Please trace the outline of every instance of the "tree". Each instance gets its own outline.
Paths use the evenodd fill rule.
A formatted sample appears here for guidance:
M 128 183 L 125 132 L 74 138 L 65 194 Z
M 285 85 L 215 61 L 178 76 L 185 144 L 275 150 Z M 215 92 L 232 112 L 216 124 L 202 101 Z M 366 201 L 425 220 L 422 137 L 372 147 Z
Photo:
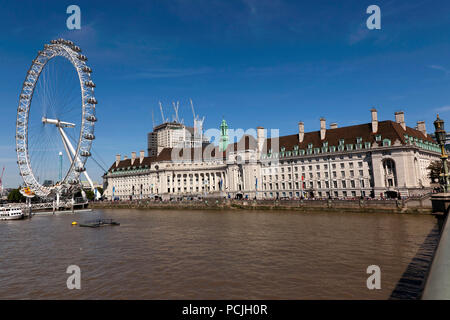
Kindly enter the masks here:
M 431 180 L 432 183 L 434 183 L 440 179 L 440 175 L 443 171 L 443 165 L 442 161 L 438 160 L 431 162 L 430 164 L 427 168 L 429 171 L 428 176 Z
M 8 195 L 8 201 L 17 203 L 18 202 L 25 202 L 26 198 L 19 192 L 20 188 L 16 188 L 18 189 L 13 189 Z
M 94 192 L 91 190 L 87 190 L 85 191 L 87 199 L 90 201 L 94 200 Z

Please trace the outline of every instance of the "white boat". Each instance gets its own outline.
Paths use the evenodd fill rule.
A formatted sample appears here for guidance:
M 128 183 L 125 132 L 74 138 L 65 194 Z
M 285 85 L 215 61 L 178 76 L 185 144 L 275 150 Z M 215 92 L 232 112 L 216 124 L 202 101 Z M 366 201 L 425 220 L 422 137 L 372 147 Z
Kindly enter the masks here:
M 24 215 L 21 208 L 17 207 L 0 207 L 0 220 L 16 220 L 24 218 Z

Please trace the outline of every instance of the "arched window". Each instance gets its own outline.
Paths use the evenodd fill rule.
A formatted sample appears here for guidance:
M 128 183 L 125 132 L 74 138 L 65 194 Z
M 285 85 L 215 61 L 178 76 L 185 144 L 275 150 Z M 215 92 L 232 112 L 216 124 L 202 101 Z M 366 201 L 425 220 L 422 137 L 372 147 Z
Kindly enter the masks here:
M 389 188 L 390 187 L 397 187 L 397 183 L 396 168 L 394 160 L 390 159 L 384 159 L 382 163 L 385 181 L 385 186 Z

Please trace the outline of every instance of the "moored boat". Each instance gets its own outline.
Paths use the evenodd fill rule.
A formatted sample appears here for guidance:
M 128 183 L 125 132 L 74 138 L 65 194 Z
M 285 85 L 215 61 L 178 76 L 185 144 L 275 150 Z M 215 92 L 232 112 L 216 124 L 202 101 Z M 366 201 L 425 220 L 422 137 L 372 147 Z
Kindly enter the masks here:
M 16 220 L 24 218 L 24 215 L 22 209 L 18 207 L 0 207 L 0 220 Z

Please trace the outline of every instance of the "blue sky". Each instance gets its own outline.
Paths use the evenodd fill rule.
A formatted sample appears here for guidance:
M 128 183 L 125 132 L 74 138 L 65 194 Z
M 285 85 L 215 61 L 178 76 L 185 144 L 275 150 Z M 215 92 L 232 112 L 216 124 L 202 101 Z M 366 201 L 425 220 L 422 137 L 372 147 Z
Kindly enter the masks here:
M 179 100 L 181 117 L 189 125 L 193 120 L 187 99 L 193 98 L 197 113 L 206 117 L 205 128 L 218 127 L 222 118 L 226 119 L 230 127 L 247 129 L 261 126 L 280 129 L 280 134 L 296 133 L 298 121 L 303 120 L 307 131 L 318 130 L 320 117 L 343 126 L 370 121 L 370 108 L 377 107 L 380 120 L 393 119 L 395 111 L 405 110 L 407 125 L 412 126 L 419 120 L 425 120 L 429 132 L 433 130 L 432 122 L 438 112 L 445 121 L 450 113 L 450 1 L 383 1 L 343 0 L 339 1 L 235 0 L 158 0 L 130 1 L 3 1 L 0 11 L 0 165 L 6 165 L 4 182 L 7 187 L 15 187 L 21 182 L 15 161 L 14 131 L 18 97 L 25 74 L 38 50 L 52 39 L 62 37 L 72 40 L 81 47 L 94 71 L 93 78 L 97 85 L 96 96 L 98 100 L 96 134 L 93 149 L 109 167 L 117 153 L 130 155 L 132 151 L 146 150 L 146 133 L 152 129 L 152 108 L 157 122 L 161 119 L 157 101 L 162 101 L 168 116 L 172 113 L 171 102 Z M 369 31 L 366 27 L 366 7 L 376 3 L 381 9 L 382 29 Z M 68 30 L 66 26 L 66 7 L 75 3 L 81 7 L 81 30 Z M 87 167 L 95 181 L 100 180 L 101 170 L 90 160 Z

